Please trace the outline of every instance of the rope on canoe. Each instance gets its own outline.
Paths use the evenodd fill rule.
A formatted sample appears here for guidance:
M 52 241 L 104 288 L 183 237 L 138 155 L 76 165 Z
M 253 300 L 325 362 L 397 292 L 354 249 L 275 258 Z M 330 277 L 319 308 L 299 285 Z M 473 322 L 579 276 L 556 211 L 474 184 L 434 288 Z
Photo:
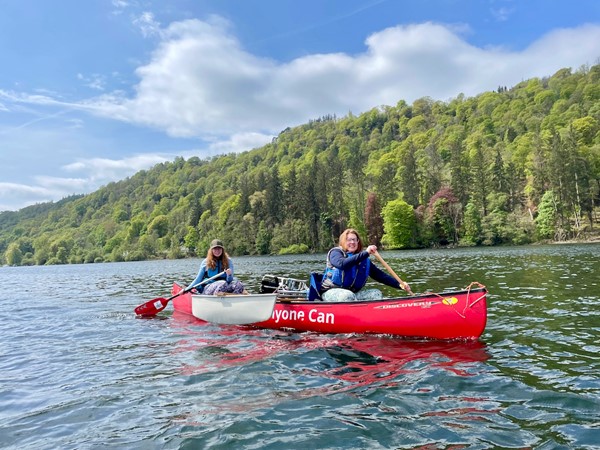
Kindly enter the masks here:
M 467 288 L 467 301 L 464 309 L 463 310 L 463 319 L 466 312 L 467 308 L 471 308 L 477 303 L 484 298 L 486 294 L 484 292 L 481 296 L 471 303 L 469 303 L 469 297 L 471 293 L 471 289 L 473 285 L 475 285 L 479 288 L 485 289 L 484 285 L 478 282 L 471 282 Z
M 452 307 L 452 308 L 461 318 L 466 319 L 466 310 L 472 307 L 486 296 L 485 292 L 481 296 L 470 303 L 469 299 L 471 292 L 472 287 L 476 284 L 476 288 L 481 288 L 485 289 L 484 285 L 478 282 L 472 282 L 465 288 L 467 291 L 467 297 L 465 306 L 462 313 L 455 308 L 454 304 L 450 303 L 444 303 Z M 443 295 L 435 293 L 435 295 L 439 297 L 444 302 L 445 298 Z

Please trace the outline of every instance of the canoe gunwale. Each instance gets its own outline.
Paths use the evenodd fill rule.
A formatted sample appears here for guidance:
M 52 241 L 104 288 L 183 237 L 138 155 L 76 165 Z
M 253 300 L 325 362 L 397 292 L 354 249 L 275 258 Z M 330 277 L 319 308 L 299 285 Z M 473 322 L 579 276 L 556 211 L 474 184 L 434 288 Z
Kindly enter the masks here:
M 470 294 L 480 292 L 484 294 L 469 305 L 473 305 L 487 296 L 487 290 L 484 286 L 480 288 L 472 289 L 464 289 L 452 291 L 448 291 L 439 293 L 429 293 L 417 294 L 413 296 L 401 297 L 392 297 L 373 300 L 360 300 L 348 302 L 344 301 L 328 302 L 320 300 L 309 300 L 277 299 L 277 303 L 299 305 L 335 305 L 360 306 L 371 305 L 375 303 L 385 303 L 413 301 L 425 301 L 430 298 L 441 299 L 450 296 L 459 294 L 462 295 L 466 293 Z

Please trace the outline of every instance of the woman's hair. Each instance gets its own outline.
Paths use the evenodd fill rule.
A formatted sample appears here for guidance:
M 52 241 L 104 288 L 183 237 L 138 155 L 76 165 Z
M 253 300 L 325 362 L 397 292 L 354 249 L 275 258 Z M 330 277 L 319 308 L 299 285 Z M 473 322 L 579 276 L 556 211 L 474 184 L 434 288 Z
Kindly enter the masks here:
M 206 262 L 207 267 L 214 270 L 217 266 L 217 261 L 220 260 L 221 262 L 221 270 L 225 271 L 225 270 L 229 268 L 229 255 L 225 252 L 224 248 L 220 247 L 222 248 L 222 252 L 219 258 L 216 258 L 213 253 L 213 248 L 209 248 L 208 252 L 206 257 L 207 263 Z
M 361 252 L 363 248 L 362 241 L 359 234 L 355 229 L 349 228 L 345 230 L 344 230 L 340 236 L 339 239 L 338 245 L 345 251 L 347 251 L 347 239 L 349 234 L 355 234 L 358 240 L 357 245 L 357 252 Z

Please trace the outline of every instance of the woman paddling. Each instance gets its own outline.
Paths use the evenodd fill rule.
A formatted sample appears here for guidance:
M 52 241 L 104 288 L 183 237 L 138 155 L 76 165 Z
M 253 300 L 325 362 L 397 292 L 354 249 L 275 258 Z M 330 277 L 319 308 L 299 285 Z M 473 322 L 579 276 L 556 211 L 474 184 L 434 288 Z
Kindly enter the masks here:
M 362 242 L 357 231 L 353 229 L 346 229 L 339 237 L 339 246 L 331 249 L 327 256 L 327 263 L 321 287 L 322 291 L 321 298 L 325 301 L 333 302 L 365 300 L 375 300 L 383 298 L 382 293 L 379 289 L 363 289 L 369 277 L 386 285 L 399 289 L 411 290 L 406 282 L 401 283 L 371 263 L 369 256 L 376 253 L 378 248 L 374 245 L 370 245 L 363 251 Z
M 198 287 L 196 291 L 206 295 L 215 295 L 221 293 L 226 293 L 243 294 L 247 293 L 244 287 L 243 283 L 234 278 L 234 270 L 233 263 L 229 256 L 225 251 L 222 241 L 218 239 L 214 239 L 211 244 L 206 257 L 201 263 L 199 271 L 196 277 L 188 287 L 194 286 L 206 279 L 214 276 L 222 272 L 225 272 L 222 277 L 217 278 L 203 286 Z

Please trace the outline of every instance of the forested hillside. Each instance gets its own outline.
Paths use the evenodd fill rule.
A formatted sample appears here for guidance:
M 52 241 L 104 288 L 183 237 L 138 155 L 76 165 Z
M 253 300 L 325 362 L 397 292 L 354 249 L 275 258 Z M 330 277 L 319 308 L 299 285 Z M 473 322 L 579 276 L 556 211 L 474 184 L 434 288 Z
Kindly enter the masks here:
M 410 105 L 401 100 L 396 106 L 380 106 L 358 116 L 324 117 L 282 132 L 271 143 L 259 149 L 202 160 L 180 158 L 106 186 L 93 193 L 0 214 L 0 262 L 11 265 L 53 264 L 173 258 L 205 254 L 211 238 L 224 239 L 231 254 L 259 254 L 324 251 L 333 245 L 342 229 L 351 226 L 367 234 L 369 242 L 392 248 L 415 248 L 448 245 L 524 244 L 547 240 L 564 240 L 582 236 L 594 230 L 600 191 L 600 65 L 576 70 L 563 69 L 548 78 L 527 80 L 511 88 L 502 87 L 469 99 L 461 95 L 446 102 L 422 98 Z

